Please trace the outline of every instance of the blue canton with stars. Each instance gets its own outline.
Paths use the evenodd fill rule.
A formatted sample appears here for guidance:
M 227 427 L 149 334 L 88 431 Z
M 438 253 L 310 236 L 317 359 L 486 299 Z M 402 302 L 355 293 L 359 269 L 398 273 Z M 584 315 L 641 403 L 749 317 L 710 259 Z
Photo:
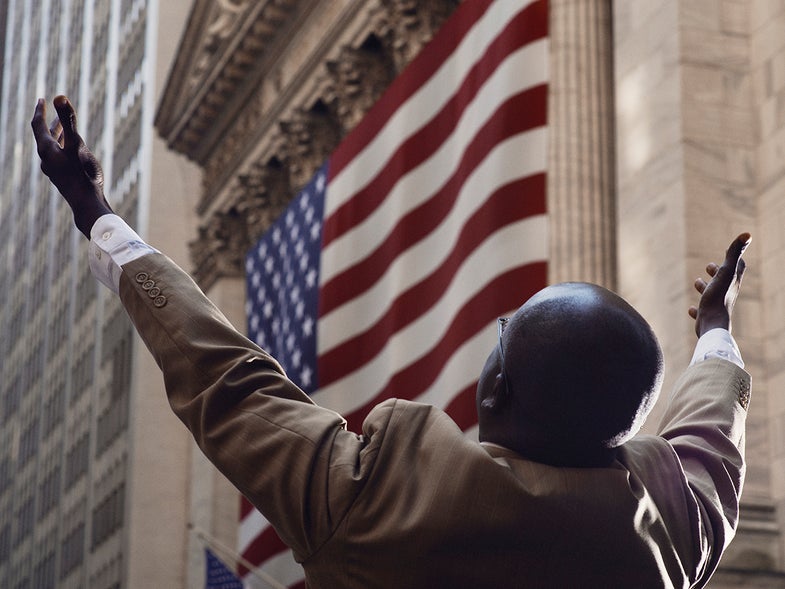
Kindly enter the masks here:
M 205 589 L 243 589 L 244 586 L 241 580 L 217 557 L 213 553 L 209 548 L 205 548 L 206 564 Z
M 246 256 L 247 299 L 246 310 L 249 337 L 279 361 L 291 380 L 307 393 L 313 393 L 317 386 L 316 343 L 321 236 L 327 169 L 326 163 Z

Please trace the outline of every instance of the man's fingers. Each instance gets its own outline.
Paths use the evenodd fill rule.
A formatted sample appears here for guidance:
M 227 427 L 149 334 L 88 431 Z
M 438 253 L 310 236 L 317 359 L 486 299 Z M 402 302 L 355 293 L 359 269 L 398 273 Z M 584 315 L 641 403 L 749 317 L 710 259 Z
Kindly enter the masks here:
M 59 95 L 54 100 L 54 105 L 63 129 L 63 147 L 66 149 L 75 149 L 83 142 L 77 131 L 76 113 L 69 100 L 65 96 Z
M 709 263 L 706 267 L 706 271 L 711 277 L 715 276 L 719 268 L 719 266 L 715 263 Z
M 49 131 L 52 136 L 56 138 L 62 131 L 62 125 L 59 119 L 59 117 L 55 117 L 55 118 L 50 125 Z
M 751 239 L 750 233 L 746 232 L 739 235 L 731 244 L 726 252 L 725 263 L 729 266 L 735 268 L 744 251 L 749 244 Z
M 731 243 L 727 250 L 724 262 L 718 269 L 713 276 L 713 280 L 717 281 L 723 291 L 726 291 L 737 277 L 738 266 L 743 263 L 741 257 L 744 251 L 750 242 L 750 233 L 742 233 Z
M 31 125 L 38 150 L 39 156 L 43 157 L 44 154 L 54 146 L 55 141 L 50 132 L 45 120 L 46 111 L 45 100 L 39 99 L 36 105 L 33 118 L 31 121 Z
M 56 117 L 49 127 L 50 134 L 55 140 L 62 149 L 64 141 L 63 132 L 63 128 L 58 116 Z
M 689 316 L 693 318 L 693 319 L 697 319 L 698 310 L 696 306 L 693 306 L 689 307 L 688 312 Z
M 701 294 L 703 293 L 706 288 L 707 284 L 702 278 L 699 278 L 695 280 L 694 285 L 695 289 Z
M 737 264 L 736 273 L 736 281 L 740 283 L 746 268 L 746 263 L 744 259 L 740 258 Z

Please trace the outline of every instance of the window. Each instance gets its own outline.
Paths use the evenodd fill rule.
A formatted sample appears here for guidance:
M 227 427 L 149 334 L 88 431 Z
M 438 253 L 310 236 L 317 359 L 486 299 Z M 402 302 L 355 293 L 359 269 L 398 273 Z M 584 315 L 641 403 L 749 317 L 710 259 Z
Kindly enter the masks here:
M 124 494 L 125 492 L 124 483 L 120 483 L 93 511 L 92 528 L 92 549 L 101 544 L 109 538 L 118 530 L 122 527 L 124 516 Z

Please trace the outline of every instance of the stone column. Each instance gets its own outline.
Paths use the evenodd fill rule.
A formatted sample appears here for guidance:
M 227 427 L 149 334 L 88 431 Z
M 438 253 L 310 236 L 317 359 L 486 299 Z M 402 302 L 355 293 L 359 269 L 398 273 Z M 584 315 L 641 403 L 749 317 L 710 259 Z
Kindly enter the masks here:
M 548 205 L 550 221 L 550 282 L 577 280 L 595 282 L 613 289 L 616 285 L 615 162 L 613 100 L 613 44 L 610 0 L 550 0 L 551 77 L 549 99 L 549 154 Z

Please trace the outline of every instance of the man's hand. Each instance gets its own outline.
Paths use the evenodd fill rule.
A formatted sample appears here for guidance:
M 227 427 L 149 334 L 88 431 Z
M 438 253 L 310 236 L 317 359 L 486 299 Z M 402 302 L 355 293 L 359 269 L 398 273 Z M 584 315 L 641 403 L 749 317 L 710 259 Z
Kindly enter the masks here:
M 76 122 L 76 114 L 71 104 L 65 96 L 59 96 L 54 99 L 54 105 L 58 115 L 49 128 L 45 123 L 46 105 L 43 99 L 38 100 L 31 124 L 37 145 L 38 154 L 41 159 L 41 169 L 63 196 L 71 208 L 77 228 L 89 239 L 91 229 L 97 218 L 113 211 L 104 197 L 103 186 L 103 173 L 99 162 L 86 146 L 77 131 Z
M 750 242 L 750 233 L 742 233 L 730 245 L 726 253 L 725 259 L 721 267 L 711 262 L 706 268 L 707 273 L 712 277 L 708 283 L 700 277 L 693 284 L 701 296 L 698 307 L 690 307 L 688 314 L 696 320 L 695 328 L 698 338 L 709 330 L 720 327 L 731 331 L 731 318 L 733 310 L 739 291 L 743 274 L 746 266 L 744 260 L 740 257 Z

